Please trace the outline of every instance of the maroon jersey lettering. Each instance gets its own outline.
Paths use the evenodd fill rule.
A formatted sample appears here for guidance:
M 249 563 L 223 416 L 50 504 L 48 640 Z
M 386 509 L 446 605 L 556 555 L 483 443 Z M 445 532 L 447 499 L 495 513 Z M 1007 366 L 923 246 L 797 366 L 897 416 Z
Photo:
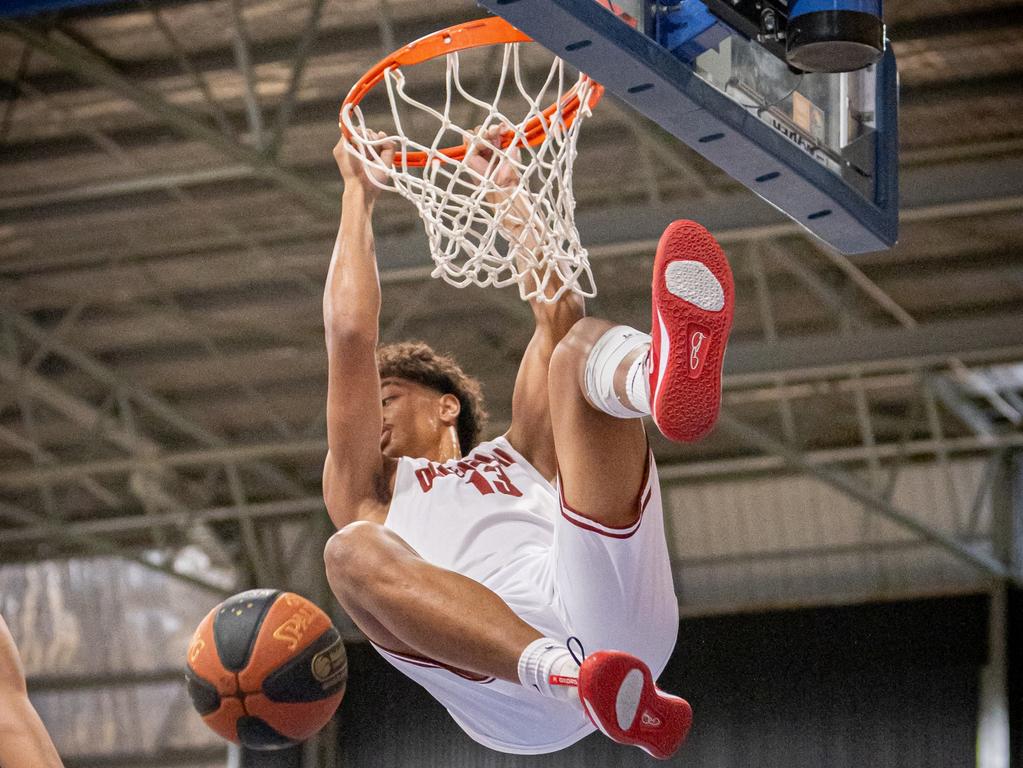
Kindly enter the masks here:
M 492 481 L 497 490 L 503 494 L 515 497 L 521 497 L 522 493 L 511 481 L 500 464 L 495 463 L 484 466 L 483 470 L 495 475 Z
M 511 481 L 502 467 L 514 465 L 514 460 L 505 452 L 499 449 L 494 449 L 495 457 L 481 452 L 461 460 L 452 467 L 431 462 L 425 467 L 416 470 L 415 474 L 424 493 L 431 491 L 437 477 L 453 475 L 464 479 L 478 490 L 481 495 L 490 495 L 496 492 L 515 497 L 521 497 L 522 493 Z
M 428 464 L 427 466 L 416 470 L 415 475 L 419 482 L 424 493 L 428 492 L 432 489 L 434 480 L 438 475 L 437 470 L 433 464 Z
M 471 470 L 468 474 L 466 479 L 483 495 L 488 495 L 494 493 L 494 488 L 488 480 L 479 472 L 475 470 Z
M 498 460 L 504 467 L 508 467 L 514 464 L 515 462 L 509 454 L 500 448 L 495 448 L 494 453 Z

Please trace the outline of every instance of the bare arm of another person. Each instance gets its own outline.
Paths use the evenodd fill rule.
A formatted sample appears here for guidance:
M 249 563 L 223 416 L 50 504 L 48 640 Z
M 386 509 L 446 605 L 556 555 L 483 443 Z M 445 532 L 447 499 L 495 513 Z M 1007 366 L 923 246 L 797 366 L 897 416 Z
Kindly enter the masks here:
M 62 762 L 42 722 L 28 697 L 24 673 L 15 643 L 4 620 L 0 616 L 0 768 L 61 768 Z
M 375 355 L 378 339 L 381 296 L 371 219 L 375 203 L 380 191 L 367 176 L 363 164 L 346 152 L 343 137 L 334 149 L 334 155 L 344 180 L 341 221 L 328 272 L 323 302 L 324 325 L 328 359 L 327 431 L 328 449 L 323 478 L 323 495 L 331 519 L 338 528 L 360 519 L 374 519 L 381 523 L 391 491 L 394 461 L 383 456 L 380 449 L 382 418 L 379 378 Z M 393 155 L 393 146 L 382 151 L 382 159 L 389 163 Z

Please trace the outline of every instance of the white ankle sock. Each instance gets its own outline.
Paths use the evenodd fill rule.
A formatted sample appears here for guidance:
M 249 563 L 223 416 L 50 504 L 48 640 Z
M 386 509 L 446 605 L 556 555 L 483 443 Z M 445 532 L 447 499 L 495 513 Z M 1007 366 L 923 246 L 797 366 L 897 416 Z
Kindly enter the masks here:
M 650 414 L 649 395 L 649 347 L 651 340 L 649 335 L 625 326 L 615 326 L 607 331 L 593 346 L 587 359 L 584 380 L 586 398 L 598 410 L 619 418 L 636 418 Z M 626 391 L 623 398 L 615 392 L 614 381 L 617 370 L 630 355 L 646 346 L 646 354 L 640 353 L 630 365 L 626 378 Z
M 545 696 L 573 703 L 582 708 L 578 693 L 578 665 L 565 645 L 549 638 L 541 638 L 529 644 L 523 651 L 518 663 L 518 675 L 523 686 L 536 691 Z

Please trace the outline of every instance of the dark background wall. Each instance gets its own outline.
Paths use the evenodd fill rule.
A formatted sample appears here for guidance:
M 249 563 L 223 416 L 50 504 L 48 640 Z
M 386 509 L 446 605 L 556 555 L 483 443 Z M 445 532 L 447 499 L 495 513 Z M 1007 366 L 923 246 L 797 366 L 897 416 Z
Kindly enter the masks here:
M 838 768 L 927 768 L 975 765 L 979 670 L 987 658 L 987 596 L 970 596 L 902 602 L 701 618 L 682 620 L 675 656 L 660 679 L 661 687 L 687 697 L 694 707 L 694 726 L 689 741 L 671 764 L 708 768 L 796 768 L 803 766 Z M 466 737 L 437 702 L 387 664 L 366 644 L 351 644 L 349 689 L 339 712 L 340 765 L 346 768 L 415 767 L 469 768 L 647 766 L 662 764 L 636 749 L 616 745 L 597 732 L 563 752 L 541 756 L 512 756 L 489 751 Z

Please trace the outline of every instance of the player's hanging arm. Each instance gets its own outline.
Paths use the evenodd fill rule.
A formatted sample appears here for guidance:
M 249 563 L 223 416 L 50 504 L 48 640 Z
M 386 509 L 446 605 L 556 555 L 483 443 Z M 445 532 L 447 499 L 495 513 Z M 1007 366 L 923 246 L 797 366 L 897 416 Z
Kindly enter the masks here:
M 532 299 L 530 303 L 536 325 L 536 330 L 524 354 L 516 380 L 512 405 L 512 423 L 506 436 L 513 446 L 548 479 L 554 479 L 557 467 L 551 423 L 548 390 L 548 372 L 551 356 L 558 343 L 584 314 L 583 298 L 572 291 L 566 291 L 556 302 L 548 302 Z M 506 151 L 506 159 L 494 157 L 487 145 L 500 146 L 502 130 L 507 131 L 507 126 L 495 126 L 482 133 L 486 140 L 476 152 L 467 156 L 467 165 L 481 175 L 491 174 L 491 179 L 505 192 L 491 193 L 489 201 L 505 212 L 498 226 L 501 234 L 513 246 L 518 248 L 517 266 L 520 270 L 537 261 L 535 252 L 541 239 L 542 218 L 532 211 L 538 201 L 528 190 L 519 188 L 519 175 L 516 168 L 520 150 L 514 147 Z M 559 277 L 552 271 L 544 288 L 544 296 L 551 297 L 563 286 Z M 527 281 L 525 288 L 530 292 L 536 288 L 535 281 Z M 501 204 L 508 201 L 512 203 L 505 208 Z
M 323 301 L 324 326 L 328 358 L 327 428 L 328 450 L 323 479 L 324 500 L 332 520 L 338 528 L 359 519 L 375 519 L 385 510 L 389 495 L 391 464 L 380 452 L 382 420 L 379 378 L 375 356 L 378 339 L 381 296 L 371 217 L 381 189 L 370 179 L 366 166 L 346 150 L 343 137 L 333 151 L 344 182 L 340 227 L 329 267 Z M 391 163 L 394 153 L 394 145 L 382 144 L 379 149 L 381 163 Z M 384 134 L 371 133 L 369 138 L 383 140 Z
M 24 674 L 16 647 L 4 620 L 0 616 L 0 768 L 62 768 L 62 762 L 42 722 L 28 697 Z

